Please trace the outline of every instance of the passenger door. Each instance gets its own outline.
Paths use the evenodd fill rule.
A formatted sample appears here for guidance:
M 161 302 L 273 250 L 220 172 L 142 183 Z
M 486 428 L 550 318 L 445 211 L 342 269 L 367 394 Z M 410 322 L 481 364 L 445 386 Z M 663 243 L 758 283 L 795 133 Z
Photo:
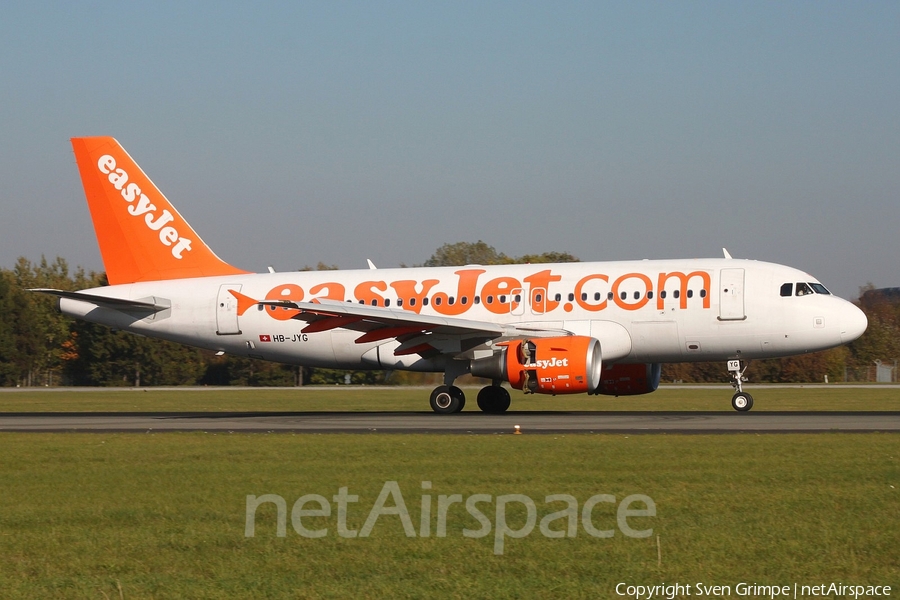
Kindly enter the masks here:
M 234 335 L 241 334 L 238 321 L 238 307 L 236 297 L 228 290 L 241 291 L 241 284 L 222 284 L 219 289 L 216 302 L 216 313 L 217 335 Z
M 719 301 L 719 321 L 729 321 L 742 320 L 746 319 L 744 300 L 744 277 L 745 273 L 744 269 L 736 268 L 729 268 L 720 270 L 719 285 L 720 292 Z

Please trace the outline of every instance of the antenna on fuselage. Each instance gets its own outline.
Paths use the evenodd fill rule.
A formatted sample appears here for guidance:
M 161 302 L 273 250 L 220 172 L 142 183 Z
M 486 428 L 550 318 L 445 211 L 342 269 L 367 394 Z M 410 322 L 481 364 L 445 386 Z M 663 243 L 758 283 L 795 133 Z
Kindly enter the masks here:
M 725 259 L 732 259 L 732 257 L 731 255 L 726 248 L 723 247 L 722 249 L 724 256 Z

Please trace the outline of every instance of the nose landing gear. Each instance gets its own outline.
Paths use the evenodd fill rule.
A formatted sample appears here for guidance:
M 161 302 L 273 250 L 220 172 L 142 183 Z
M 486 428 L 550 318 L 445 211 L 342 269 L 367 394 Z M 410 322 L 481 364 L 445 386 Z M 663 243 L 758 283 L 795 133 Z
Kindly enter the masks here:
M 736 391 L 732 398 L 732 405 L 735 410 L 741 412 L 749 411 L 753 405 L 753 397 L 748 393 L 743 392 L 742 387 L 742 383 L 748 380 L 744 376 L 744 372 L 749 364 L 738 359 L 728 361 L 727 365 L 729 373 L 732 379 L 732 385 Z

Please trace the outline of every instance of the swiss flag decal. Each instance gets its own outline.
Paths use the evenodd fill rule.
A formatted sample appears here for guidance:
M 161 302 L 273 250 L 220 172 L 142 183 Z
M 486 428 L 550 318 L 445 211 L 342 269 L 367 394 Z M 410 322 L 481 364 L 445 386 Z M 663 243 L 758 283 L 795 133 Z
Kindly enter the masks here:
M 262 342 L 271 342 L 271 336 L 269 335 L 259 335 L 259 341 Z

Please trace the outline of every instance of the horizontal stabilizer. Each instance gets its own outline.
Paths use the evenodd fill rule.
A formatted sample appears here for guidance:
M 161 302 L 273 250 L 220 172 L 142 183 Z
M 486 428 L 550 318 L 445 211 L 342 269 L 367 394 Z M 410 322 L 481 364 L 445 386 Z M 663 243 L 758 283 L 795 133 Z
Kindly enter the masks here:
M 29 291 L 51 295 L 62 298 L 88 302 L 99 306 L 121 310 L 133 310 L 157 312 L 170 308 L 170 306 L 150 302 L 117 298 L 83 293 L 44 288 L 36 288 Z

